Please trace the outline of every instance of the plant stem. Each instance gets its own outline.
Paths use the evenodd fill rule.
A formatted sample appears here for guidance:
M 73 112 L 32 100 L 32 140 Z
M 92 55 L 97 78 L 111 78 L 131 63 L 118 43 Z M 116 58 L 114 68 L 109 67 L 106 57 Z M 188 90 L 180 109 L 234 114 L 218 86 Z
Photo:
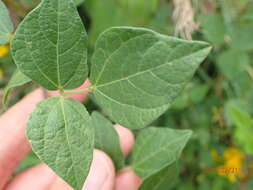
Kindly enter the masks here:
M 91 87 L 81 90 L 77 91 L 73 91 L 65 92 L 62 93 L 63 96 L 66 96 L 74 94 L 79 94 L 87 92 L 92 92 L 94 90 L 94 86 L 91 86 Z

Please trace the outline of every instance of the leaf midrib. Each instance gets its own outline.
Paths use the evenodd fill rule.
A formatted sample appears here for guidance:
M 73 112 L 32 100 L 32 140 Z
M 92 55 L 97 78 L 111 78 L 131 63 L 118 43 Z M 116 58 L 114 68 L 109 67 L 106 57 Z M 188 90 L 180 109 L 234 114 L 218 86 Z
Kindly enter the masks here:
M 136 169 L 137 167 L 145 162 L 159 153 L 164 151 L 165 150 L 170 146 L 178 142 L 179 141 L 181 141 L 183 137 L 186 138 L 184 137 L 188 135 L 185 135 L 181 137 L 180 138 L 170 142 L 170 144 L 169 144 L 157 151 L 155 151 L 148 156 L 144 157 L 146 158 L 141 161 L 136 163 L 138 164 L 133 164 L 133 165 Z M 170 152 L 172 152 L 171 150 Z
M 47 81 L 49 81 L 54 87 L 58 88 L 57 84 L 56 84 L 42 71 L 36 63 L 37 63 L 34 58 L 31 52 L 31 48 L 28 43 L 27 41 L 26 34 L 24 34 L 25 44 L 27 45 L 28 49 L 29 51 L 30 49 L 29 56 L 30 54 L 31 58 L 33 60 L 32 64 L 33 63 L 37 69 Z M 33 10 L 30 14 L 33 12 L 38 11 L 40 11 L 40 6 L 39 6 Z M 37 18 L 36 18 L 37 20 L 39 19 Z M 16 59 L 14 58 L 13 58 L 14 60 Z
M 129 80 L 131 78 L 135 77 L 139 75 L 144 74 L 147 72 L 151 72 L 156 69 L 158 69 L 162 67 L 167 65 L 172 64 L 176 61 L 180 61 L 178 60 L 183 59 L 189 56 L 192 56 L 202 51 L 206 51 L 205 50 L 210 48 L 211 47 L 206 47 L 208 48 L 205 48 L 185 56 L 181 57 L 178 59 L 173 60 L 169 62 L 167 62 L 163 64 L 156 66 L 152 68 L 141 71 L 133 74 L 126 77 L 123 77 L 114 81 L 109 82 L 99 85 L 93 85 L 97 88 L 95 89 L 98 89 L 102 87 L 110 85 L 124 80 Z
M 56 57 L 57 61 L 56 59 L 57 65 L 57 69 L 58 85 L 59 85 L 58 88 L 62 88 L 61 85 L 60 71 L 59 58 L 59 44 L 60 36 L 59 29 L 60 31 L 59 20 L 59 3 L 60 3 L 58 0 L 57 5 L 57 36 L 56 49 L 57 59 Z
M 101 94 L 103 96 L 111 101 L 116 103 L 122 106 L 126 106 L 133 107 L 137 109 L 146 110 L 153 110 L 158 109 L 165 106 L 166 105 L 170 104 L 168 103 L 169 104 L 164 104 L 160 106 L 151 108 L 144 108 L 138 107 L 135 105 L 130 104 L 122 103 L 110 97 L 102 92 L 103 91 L 97 90 L 97 92 Z
M 63 104 L 64 100 L 63 98 L 60 98 L 60 101 L 62 112 L 65 125 L 64 125 L 65 127 L 64 128 L 66 136 L 66 138 L 69 149 L 71 156 L 71 160 L 72 164 L 75 163 L 73 157 L 71 150 L 71 146 L 69 141 L 69 137 L 67 131 L 67 122 L 64 108 Z M 77 181 L 78 177 L 77 179 L 78 174 L 77 176 L 75 169 L 73 169 L 74 175 L 75 173 L 75 177 L 74 180 L 75 178 L 75 183 L 78 184 Z
M 152 70 L 154 70 L 158 68 L 160 68 L 167 65 L 168 64 L 174 64 L 172 63 L 181 59 L 183 59 L 189 56 L 195 56 L 193 55 L 197 54 L 202 51 L 207 51 L 205 50 L 210 49 L 210 47 L 206 47 L 206 48 L 200 50 L 185 56 L 181 57 L 170 62 L 167 62 L 164 64 L 159 65 L 153 68 L 149 69 L 139 72 L 138 72 L 127 77 L 124 77 L 120 79 L 110 82 L 100 85 L 96 86 L 95 84 L 94 87 L 96 89 L 95 92 L 97 91 L 98 92 L 105 97 L 112 101 L 116 102 L 116 103 L 121 105 L 132 106 L 138 109 L 149 109 L 147 108 L 141 108 L 134 105 L 126 104 L 118 101 L 110 97 L 102 91 L 99 88 L 107 86 L 124 80 L 129 80 L 129 79 L 145 73 L 148 72 L 152 72 Z M 159 107 L 163 107 L 165 104 L 160 106 Z M 154 109 L 156 109 L 155 108 L 151 108 Z
M 99 81 L 109 61 L 111 57 L 119 51 L 122 46 L 130 41 L 132 41 L 136 39 L 137 38 L 141 37 L 145 35 L 151 35 L 147 33 L 146 33 L 139 35 L 122 42 L 119 47 L 112 52 L 111 53 L 106 59 L 100 72 L 99 73 L 95 83 L 96 86 Z M 104 52 L 105 56 L 106 54 L 103 49 L 99 48 L 100 49 Z

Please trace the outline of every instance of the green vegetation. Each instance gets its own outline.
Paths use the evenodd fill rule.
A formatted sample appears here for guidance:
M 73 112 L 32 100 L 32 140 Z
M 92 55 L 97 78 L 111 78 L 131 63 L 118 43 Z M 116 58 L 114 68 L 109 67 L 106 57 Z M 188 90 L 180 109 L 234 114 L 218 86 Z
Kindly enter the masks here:
M 203 0 L 199 1 L 165 0 L 79 0 L 74 3 L 66 0 L 45 0 L 35 9 L 39 2 L 28 0 L 3 0 L 11 12 L 13 22 L 16 27 L 14 36 L 13 27 L 4 4 L 0 1 L 0 22 L 5 28 L 0 27 L 0 96 L 4 96 L 4 104 L 0 105 L 3 111 L 6 106 L 16 103 L 26 94 L 40 85 L 49 90 L 59 90 L 62 96 L 47 99 L 39 103 L 29 119 L 27 134 L 37 156 L 77 190 L 81 189 L 84 179 L 87 175 L 92 158 L 92 151 L 94 147 L 109 153 L 118 170 L 130 164 L 138 175 L 144 179 L 139 190 L 165 190 L 169 189 L 182 190 L 222 190 L 226 189 L 237 190 L 251 190 L 253 186 L 253 139 L 253 64 L 252 60 L 253 44 L 253 0 Z M 112 126 L 115 122 L 133 130 L 137 140 L 132 153 L 126 161 L 120 149 L 117 134 Z M 92 95 L 82 104 L 64 96 L 70 93 L 79 93 L 72 89 L 80 86 L 88 76 L 92 86 L 87 90 Z M 20 165 L 18 172 L 39 162 L 32 152 Z M 66 163 L 60 156 L 71 155 Z M 74 165 L 70 172 L 65 171 L 70 163 Z M 55 126 L 61 135 L 55 136 L 54 130 Z M 80 165 L 87 165 L 80 173 Z M 81 155 L 86 155 L 86 160 L 80 160 Z M 76 148 L 76 144 L 82 147 L 82 152 Z M 55 149 L 59 149 L 61 153 L 56 156 Z M 42 145 L 41 139 L 48 139 Z M 58 163 L 51 162 L 57 158 Z M 53 2 L 59 2 L 58 6 Z M 81 173 L 85 176 L 76 175 Z

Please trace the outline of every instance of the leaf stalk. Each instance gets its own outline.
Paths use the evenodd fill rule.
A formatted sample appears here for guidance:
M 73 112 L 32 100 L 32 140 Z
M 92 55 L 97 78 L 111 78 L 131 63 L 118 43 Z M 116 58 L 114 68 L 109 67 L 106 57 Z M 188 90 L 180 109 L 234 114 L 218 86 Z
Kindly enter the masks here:
M 62 96 L 66 96 L 75 94 L 79 94 L 83 93 L 90 92 L 94 91 L 95 87 L 93 86 L 91 86 L 91 87 L 77 91 L 72 91 L 64 92 L 63 91 Z

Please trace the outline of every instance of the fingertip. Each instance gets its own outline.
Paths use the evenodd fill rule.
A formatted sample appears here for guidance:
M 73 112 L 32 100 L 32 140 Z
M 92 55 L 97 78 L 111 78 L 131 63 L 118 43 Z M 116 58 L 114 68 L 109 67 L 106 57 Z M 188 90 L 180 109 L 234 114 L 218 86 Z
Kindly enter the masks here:
M 88 177 L 87 177 L 83 187 L 83 190 L 112 190 L 114 186 L 115 182 L 115 169 L 112 161 L 109 156 L 108 156 L 103 152 L 99 150 L 94 150 L 93 156 L 93 160 L 91 166 Z M 51 190 L 73 190 L 65 181 L 58 177 L 57 177 L 50 189 Z
M 112 161 L 109 156 L 105 153 L 99 150 L 94 150 L 93 159 L 91 166 L 91 168 L 88 176 L 84 185 L 83 190 L 109 190 L 113 189 L 115 181 L 115 168 Z
M 47 166 L 44 164 L 40 164 L 38 165 L 33 167 L 21 173 L 14 178 L 11 183 L 7 186 L 6 190 L 29 189 L 44 190 L 49 188 L 53 182 L 56 177 L 55 173 Z
M 115 190 L 136 190 L 140 187 L 142 180 L 139 176 L 137 176 L 131 167 L 127 167 L 129 168 L 124 168 L 118 175 L 116 178 L 115 186 Z
M 117 125 L 114 126 L 116 131 L 117 131 L 118 134 L 120 139 L 120 143 L 121 149 L 124 155 L 126 156 L 130 153 L 135 142 L 135 139 L 133 133 L 128 129 L 117 124 Z
M 1 152 L 0 161 L 1 165 L 0 174 L 0 189 L 6 184 L 16 166 L 24 157 L 30 150 L 30 146 L 25 135 L 25 129 L 26 123 L 30 114 L 34 109 L 36 104 L 44 98 L 42 93 L 42 89 L 37 89 L 24 97 L 23 99 L 13 106 L 2 115 L 0 117 L 1 128 L 0 133 L 0 139 L 5 143 L 1 143 L 0 148 Z

